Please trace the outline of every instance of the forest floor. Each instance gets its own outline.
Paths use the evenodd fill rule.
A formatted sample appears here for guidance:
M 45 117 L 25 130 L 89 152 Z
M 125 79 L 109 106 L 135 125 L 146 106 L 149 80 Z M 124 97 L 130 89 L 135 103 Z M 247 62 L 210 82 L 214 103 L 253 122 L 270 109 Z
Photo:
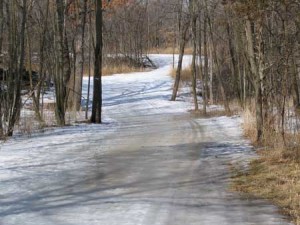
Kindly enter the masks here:
M 256 157 L 250 142 L 244 139 L 241 127 L 241 120 L 238 116 L 224 117 L 200 118 L 188 112 L 193 108 L 188 91 L 182 89 L 177 102 L 169 102 L 173 80 L 169 74 L 173 57 L 169 55 L 152 56 L 159 68 L 153 71 L 103 77 L 104 99 L 104 123 L 100 125 L 79 124 L 63 128 L 50 129 L 40 133 L 32 134 L 31 137 L 19 136 L 0 144 L 0 225 L 7 225 L 129 225 L 200 225 L 231 225 L 236 224 L 285 225 L 290 223 L 278 213 L 278 209 L 265 201 L 251 198 L 247 199 L 229 191 L 230 165 L 237 162 L 246 165 L 250 158 Z M 85 77 L 84 95 L 87 90 Z M 189 66 L 189 60 L 184 63 Z

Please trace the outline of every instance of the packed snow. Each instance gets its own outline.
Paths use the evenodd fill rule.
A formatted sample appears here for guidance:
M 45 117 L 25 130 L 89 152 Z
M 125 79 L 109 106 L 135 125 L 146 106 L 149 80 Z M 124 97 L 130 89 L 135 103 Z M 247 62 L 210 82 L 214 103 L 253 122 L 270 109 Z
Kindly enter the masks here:
M 120 74 L 103 78 L 104 108 L 103 107 L 104 123 L 100 125 L 78 124 L 68 127 L 51 129 L 30 136 L 17 136 L 0 145 L 0 225 L 100 225 L 183 225 L 202 224 L 206 225 L 259 224 L 273 225 L 278 224 L 290 224 L 278 213 L 278 209 L 264 201 L 253 199 L 244 199 L 237 194 L 228 192 L 229 163 L 246 160 L 254 155 L 251 145 L 243 138 L 239 117 L 197 118 L 189 113 L 193 106 L 188 90 L 182 89 L 177 102 L 170 102 L 173 79 L 169 75 L 172 63 L 172 55 L 150 55 L 151 59 L 160 67 L 152 71 L 128 74 Z M 87 77 L 84 81 L 83 97 L 87 92 Z M 191 62 L 189 56 L 185 61 L 185 67 Z

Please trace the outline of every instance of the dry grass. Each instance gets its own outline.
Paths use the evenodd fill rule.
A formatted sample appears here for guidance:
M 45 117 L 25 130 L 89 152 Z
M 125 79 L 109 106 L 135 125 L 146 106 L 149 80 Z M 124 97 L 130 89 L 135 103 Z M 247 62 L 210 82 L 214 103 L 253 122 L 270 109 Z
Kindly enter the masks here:
M 111 66 L 105 65 L 102 69 L 102 75 L 105 76 L 109 76 L 115 74 L 129 73 L 136 72 L 140 72 L 145 71 L 145 68 L 140 67 L 136 67 L 125 65 L 109 65 Z M 84 72 L 84 76 L 88 76 L 88 68 L 85 68 Z M 91 68 L 91 74 L 93 75 L 94 72 Z
M 179 54 L 179 49 L 177 46 L 174 50 L 173 47 L 167 47 L 165 48 L 155 48 L 148 50 L 148 53 L 153 54 Z M 187 47 L 186 49 L 185 47 L 185 54 L 192 54 L 193 50 L 191 47 Z
M 245 136 L 251 140 L 253 144 L 256 140 L 256 126 L 255 121 L 256 121 L 254 113 L 250 108 L 246 108 L 242 113 L 243 121 L 243 128 Z
M 269 149 L 260 151 L 259 154 L 260 158 L 251 162 L 249 170 L 245 173 L 238 172 L 234 179 L 233 188 L 237 191 L 242 192 L 262 198 L 270 200 L 280 207 L 285 214 L 290 216 L 297 225 L 300 225 L 300 168 L 299 163 L 284 157 L 286 150 L 280 149 Z
M 46 102 L 43 106 L 42 121 L 38 120 L 34 112 L 33 107 L 32 105 L 27 105 L 26 108 L 27 112 L 20 112 L 22 113 L 18 122 L 15 130 L 17 134 L 26 136 L 30 136 L 35 133 L 43 132 L 45 128 L 46 129 L 55 127 L 59 127 L 59 126 L 56 121 L 55 114 L 55 107 L 56 103 L 54 102 Z M 78 121 L 84 121 L 85 116 L 85 112 L 81 110 L 79 111 L 75 111 L 72 109 L 68 109 L 66 112 L 65 119 L 66 125 L 69 125 L 77 122 Z
M 28 136 L 32 136 L 30 135 L 37 129 L 37 125 L 35 120 L 34 115 L 30 115 L 32 116 L 26 116 L 22 117 L 22 119 L 19 123 L 17 127 L 17 131 L 21 133 L 20 134 Z
M 116 74 L 124 73 L 139 72 L 144 71 L 145 69 L 141 67 L 136 67 L 120 64 L 122 65 L 118 65 L 104 66 L 102 70 L 102 74 L 105 76 Z
M 111 60 L 106 64 L 103 65 L 102 72 L 103 76 L 107 76 L 115 74 L 127 73 L 136 72 L 141 72 L 145 70 L 146 69 L 142 67 L 138 67 L 131 64 L 127 61 L 123 61 L 118 58 L 114 64 L 112 60 Z M 84 66 L 84 70 L 83 72 L 84 76 L 88 76 L 89 72 L 88 64 L 86 63 Z M 39 65 L 37 64 L 32 64 L 31 67 L 33 71 L 39 71 Z M 91 69 L 90 74 L 92 74 L 92 76 L 94 72 L 92 67 Z M 27 64 L 26 69 L 27 70 L 29 70 L 29 66 Z M 93 68 L 93 65 L 91 65 L 92 66 Z
M 239 99 L 233 99 L 229 101 L 229 107 L 232 115 L 240 115 L 243 110 L 241 103 Z
M 181 74 L 181 78 L 180 76 L 181 81 L 185 82 L 190 81 L 191 81 L 192 71 L 191 66 L 190 65 L 189 67 L 182 69 Z M 176 76 L 176 70 L 177 70 L 176 68 L 172 68 L 170 72 L 170 74 L 174 79 Z
M 232 186 L 233 190 L 245 193 L 249 195 L 270 200 L 281 208 L 283 213 L 291 217 L 295 224 L 300 225 L 300 146 L 296 143 L 300 143 L 300 136 L 290 135 L 286 135 L 286 143 L 284 146 L 281 135 L 271 129 L 265 131 L 265 135 L 262 148 L 257 151 L 259 157 L 251 162 L 247 171 L 242 171 L 236 168 Z M 254 141 L 256 137 L 255 126 L 255 115 L 253 111 L 248 109 L 243 112 L 244 122 L 244 127 L 245 135 Z
M 128 57 L 106 57 L 103 63 L 102 72 L 102 76 L 107 76 L 115 74 L 123 74 L 135 72 L 140 72 L 145 71 L 145 67 L 139 62 L 135 61 L 135 60 Z M 84 73 L 86 77 L 89 73 L 88 65 L 85 65 L 84 69 Z M 94 72 L 93 69 L 93 64 L 90 73 L 92 76 Z
M 198 112 L 192 111 L 191 113 L 194 115 L 198 116 L 202 118 L 211 118 L 216 117 L 227 116 L 227 114 L 225 110 L 217 110 L 207 111 L 205 115 L 202 109 L 200 110 L 196 111 Z

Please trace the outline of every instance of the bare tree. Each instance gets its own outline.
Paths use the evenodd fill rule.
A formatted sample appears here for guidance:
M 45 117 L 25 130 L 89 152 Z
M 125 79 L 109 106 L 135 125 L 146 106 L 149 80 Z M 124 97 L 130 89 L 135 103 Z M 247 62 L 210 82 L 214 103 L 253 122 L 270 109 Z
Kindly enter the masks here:
M 22 77 L 24 70 L 25 45 L 25 35 L 27 15 L 27 0 L 23 0 L 21 5 L 22 9 L 21 12 L 22 14 L 20 22 L 21 22 L 20 32 L 17 36 L 16 31 L 16 14 L 12 13 L 10 22 L 9 23 L 12 32 L 10 35 L 10 41 L 16 41 L 15 44 L 19 47 L 19 51 L 12 48 L 16 48 L 16 46 L 10 46 L 10 54 L 11 58 L 9 69 L 10 73 L 9 74 L 10 78 L 8 90 L 9 108 L 7 119 L 8 120 L 7 135 L 12 136 L 13 135 L 14 127 L 19 117 L 21 108 L 21 87 Z M 17 6 L 15 2 L 11 1 L 9 8 L 11 10 L 16 10 Z M 15 58 L 16 62 L 11 61 Z M 15 37 L 19 37 L 16 40 Z
M 2 62 L 2 50 L 3 40 L 4 22 L 4 4 L 3 0 L 0 0 L 0 66 Z M 3 100 L 4 91 L 2 87 L 2 83 L 0 80 L 0 138 L 2 138 L 4 134 L 3 127 L 2 119 L 3 111 L 2 113 L 3 103 L 4 98 Z M 3 69 L 2 71 L 2 76 L 3 74 Z
M 56 97 L 56 117 L 58 125 L 65 125 L 65 114 L 67 106 L 68 92 L 67 85 L 69 81 L 71 75 L 70 60 L 69 52 L 68 41 L 66 33 L 65 15 L 66 11 L 65 4 L 64 0 L 56 0 L 57 19 L 58 37 L 57 45 L 59 54 L 58 69 L 54 79 L 55 83 Z
M 197 74 L 196 63 L 197 45 L 197 22 L 196 5 L 196 1 L 194 0 L 190 0 L 189 5 L 190 3 L 189 8 L 191 16 L 189 17 L 191 18 L 192 40 L 193 51 L 192 58 L 192 78 L 191 76 L 192 82 L 192 90 L 193 94 L 194 106 L 195 110 L 197 111 L 199 107 L 198 104 L 196 87 L 197 85 Z
M 86 25 L 87 5 L 87 0 L 82 0 L 81 25 L 81 34 L 80 53 L 80 61 L 79 59 L 80 65 L 80 73 L 79 73 L 77 78 L 75 81 L 75 92 L 76 96 L 74 104 L 75 104 L 74 107 L 77 111 L 80 109 L 81 103 L 81 97 L 83 79 L 85 62 L 85 41 Z
M 183 2 L 181 0 L 181 3 L 179 13 L 179 19 L 180 17 L 179 23 L 180 43 L 179 54 L 179 58 L 176 71 L 176 75 L 174 83 L 173 90 L 172 94 L 171 101 L 175 101 L 176 99 L 179 86 L 183 60 L 185 48 L 187 40 L 188 36 L 187 38 L 188 31 L 190 24 L 190 20 L 188 15 L 186 15 L 186 18 L 183 14 L 182 7 Z
M 96 30 L 96 42 L 94 64 L 94 80 L 93 101 L 92 112 L 91 121 L 93 123 L 101 123 L 102 121 L 102 49 L 103 45 L 102 38 L 102 25 L 103 21 L 102 10 L 102 1 L 95 0 L 96 10 L 96 24 L 95 22 Z

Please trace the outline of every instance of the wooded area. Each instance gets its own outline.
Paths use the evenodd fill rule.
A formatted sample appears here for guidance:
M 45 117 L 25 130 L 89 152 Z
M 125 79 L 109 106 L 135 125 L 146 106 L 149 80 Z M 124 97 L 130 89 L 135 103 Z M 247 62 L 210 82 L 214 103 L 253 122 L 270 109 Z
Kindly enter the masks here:
M 296 0 L 249 0 L 115 0 L 110 1 L 72 0 L 0 0 L 0 75 L 1 79 L 0 136 L 11 136 L 15 126 L 19 119 L 22 106 L 22 96 L 25 90 L 32 100 L 36 117 L 39 123 L 44 124 L 42 94 L 53 82 L 56 97 L 55 112 L 58 125 L 65 125 L 65 116 L 67 111 L 76 111 L 81 109 L 82 98 L 81 93 L 83 75 L 94 76 L 94 94 L 91 121 L 101 123 L 101 71 L 102 65 L 114 63 L 118 58 L 127 59 L 139 66 L 143 66 L 143 56 L 150 53 L 172 49 L 171 53 L 180 53 L 173 91 L 172 100 L 176 99 L 177 92 L 179 85 L 182 59 L 186 48 L 192 49 L 192 70 L 191 83 L 195 109 L 198 110 L 197 89 L 201 89 L 203 100 L 202 108 L 205 115 L 208 104 L 222 103 L 227 113 L 231 112 L 230 102 L 237 100 L 240 106 L 244 108 L 251 107 L 256 116 L 257 141 L 261 141 L 266 129 L 279 132 L 285 141 L 286 121 L 291 118 L 297 118 L 300 110 L 299 82 L 300 74 L 300 39 L 299 35 L 300 17 L 300 2 Z M 292 132 L 299 132 L 296 125 Z M 112 56 L 116 60 L 110 60 Z
M 300 0 L 0 0 L 0 175 L 0 224 L 35 223 L 100 224 L 179 224 L 283 224 L 275 205 L 296 224 L 300 224 L 300 15 Z M 231 194 L 232 190 L 247 193 L 246 198 Z M 260 202 L 256 198 L 269 199 Z

